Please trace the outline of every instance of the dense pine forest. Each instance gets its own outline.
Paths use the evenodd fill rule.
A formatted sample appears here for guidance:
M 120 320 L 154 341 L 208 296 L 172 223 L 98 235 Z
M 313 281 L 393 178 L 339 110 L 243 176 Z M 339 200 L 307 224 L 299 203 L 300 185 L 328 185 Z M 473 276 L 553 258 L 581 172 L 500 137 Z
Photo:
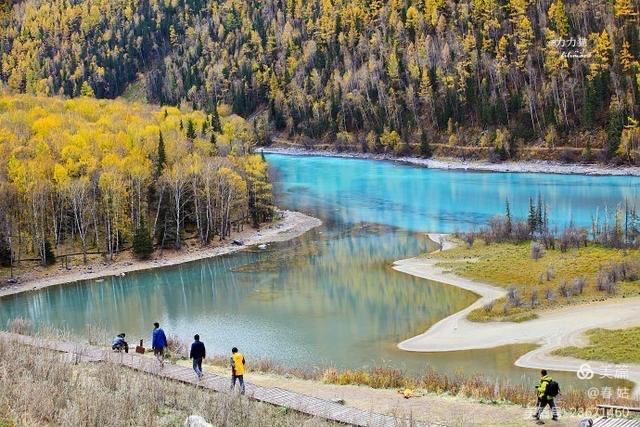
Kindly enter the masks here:
M 187 105 L 209 112 L 222 102 L 231 105 L 234 113 L 247 117 L 262 111 L 254 125 L 260 143 L 268 144 L 274 134 L 296 139 L 304 145 L 323 143 L 337 149 L 429 155 L 436 153 L 500 158 L 561 157 L 566 160 L 613 160 L 635 163 L 639 143 L 640 27 L 639 0 L 390 0 L 104 0 L 13 0 L 3 5 L 0 32 L 0 78 L 10 90 L 41 95 L 80 96 L 84 91 L 100 98 L 118 97 L 134 83 L 142 88 L 148 101 L 165 105 Z
M 36 259 L 44 265 L 55 262 L 56 257 L 71 254 L 82 255 L 86 262 L 88 252 L 103 254 L 109 261 L 121 250 L 131 248 L 139 258 L 149 257 L 154 246 L 180 248 L 185 238 L 195 238 L 202 245 L 229 236 L 233 228 L 240 228 L 246 223 L 257 225 L 272 218 L 273 210 L 266 162 L 260 156 L 250 154 L 252 139 L 251 128 L 245 120 L 226 111 L 209 115 L 196 111 L 184 112 L 174 107 L 157 108 L 122 101 L 96 100 L 86 96 L 68 100 L 57 97 L 18 96 L 0 96 L 0 200 L 0 265 L 7 266 L 22 259 Z

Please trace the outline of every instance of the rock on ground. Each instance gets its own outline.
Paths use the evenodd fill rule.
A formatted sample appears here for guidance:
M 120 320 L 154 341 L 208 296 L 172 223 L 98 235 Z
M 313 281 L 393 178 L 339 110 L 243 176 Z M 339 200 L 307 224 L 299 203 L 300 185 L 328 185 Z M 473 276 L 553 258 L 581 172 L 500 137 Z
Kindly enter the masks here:
M 190 415 L 185 421 L 183 425 L 185 427 L 213 427 L 212 424 L 208 423 L 203 417 L 196 415 Z

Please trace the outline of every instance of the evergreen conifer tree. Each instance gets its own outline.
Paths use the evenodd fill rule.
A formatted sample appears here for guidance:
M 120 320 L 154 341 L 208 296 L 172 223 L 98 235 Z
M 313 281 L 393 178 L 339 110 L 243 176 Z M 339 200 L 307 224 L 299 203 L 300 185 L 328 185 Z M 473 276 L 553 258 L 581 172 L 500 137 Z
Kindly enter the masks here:
M 142 218 L 140 224 L 136 229 L 134 233 L 133 240 L 133 245 L 132 249 L 135 256 L 139 259 L 148 259 L 153 252 L 153 243 L 151 238 L 150 233 L 145 223 L 144 218 Z

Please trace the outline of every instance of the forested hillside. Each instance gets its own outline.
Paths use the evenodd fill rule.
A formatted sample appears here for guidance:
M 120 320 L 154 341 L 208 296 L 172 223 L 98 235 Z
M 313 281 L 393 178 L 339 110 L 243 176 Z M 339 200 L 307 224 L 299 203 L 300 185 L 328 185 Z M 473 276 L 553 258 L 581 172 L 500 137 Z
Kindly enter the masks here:
M 266 144 L 272 131 L 328 143 L 337 148 L 429 155 L 434 148 L 443 153 L 479 155 L 503 158 L 564 153 L 568 160 L 589 159 L 636 161 L 640 138 L 637 124 L 640 77 L 639 0 L 262 0 L 22 0 L 6 11 L 0 40 L 2 81 L 13 90 L 37 94 L 77 96 L 84 92 L 107 98 L 119 96 L 132 81 L 142 80 L 148 101 L 174 105 L 184 102 L 209 112 L 221 101 L 232 105 L 234 112 L 246 117 L 258 109 L 268 111 L 268 118 L 255 123 Z
M 52 256 L 76 252 L 86 255 L 89 250 L 103 253 L 108 258 L 138 240 L 137 255 L 148 257 L 152 236 L 158 246 L 180 248 L 185 237 L 195 235 L 203 246 L 213 239 L 229 236 L 233 224 L 259 223 L 272 218 L 271 193 L 266 164 L 260 156 L 249 154 L 250 128 L 242 118 L 224 113 L 208 115 L 200 112 L 185 112 L 173 107 L 157 108 L 120 101 L 97 100 L 86 97 L 68 100 L 57 97 L 0 96 L 0 194 L 0 264 L 7 266 L 12 252 L 14 260 L 36 257 L 47 265 L 55 260 Z

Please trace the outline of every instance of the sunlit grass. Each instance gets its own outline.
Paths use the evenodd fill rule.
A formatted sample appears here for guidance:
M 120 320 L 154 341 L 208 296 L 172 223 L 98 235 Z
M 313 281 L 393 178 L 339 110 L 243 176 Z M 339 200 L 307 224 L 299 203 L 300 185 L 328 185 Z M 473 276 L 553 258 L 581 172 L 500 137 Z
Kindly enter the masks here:
M 521 321 L 534 318 L 539 310 L 574 304 L 600 301 L 615 296 L 640 296 L 640 283 L 636 281 L 618 283 L 616 295 L 611 295 L 597 289 L 595 284 L 598 273 L 604 268 L 620 262 L 637 263 L 640 252 L 635 249 L 629 250 L 605 248 L 594 244 L 565 252 L 555 249 L 545 250 L 543 256 L 537 260 L 532 259 L 530 242 L 518 243 L 496 243 L 488 245 L 478 240 L 469 248 L 461 243 L 453 249 L 428 255 L 441 261 L 438 265 L 461 276 L 500 287 L 518 289 L 521 305 L 506 305 L 506 299 L 499 300 L 491 306 L 471 312 L 469 319 L 476 321 L 498 320 Z M 571 287 L 574 280 L 582 278 L 587 282 L 582 292 L 573 295 L 563 296 L 560 287 L 564 284 Z
M 597 329 L 589 330 L 586 334 L 589 340 L 589 344 L 584 347 L 569 347 L 557 350 L 552 354 L 574 357 L 582 359 L 603 361 L 615 363 L 640 363 L 640 351 L 637 346 L 640 342 L 640 327 L 614 330 L 602 329 Z
M 59 353 L 0 339 L 0 372 L 9 373 L 0 377 L 0 426 L 84 426 L 88 425 L 131 426 L 182 426 L 188 415 L 201 415 L 213 425 L 254 426 L 316 426 L 335 425 L 292 411 L 285 411 L 277 407 L 228 395 L 217 393 L 152 375 L 134 371 L 113 363 L 75 364 L 60 357 Z

